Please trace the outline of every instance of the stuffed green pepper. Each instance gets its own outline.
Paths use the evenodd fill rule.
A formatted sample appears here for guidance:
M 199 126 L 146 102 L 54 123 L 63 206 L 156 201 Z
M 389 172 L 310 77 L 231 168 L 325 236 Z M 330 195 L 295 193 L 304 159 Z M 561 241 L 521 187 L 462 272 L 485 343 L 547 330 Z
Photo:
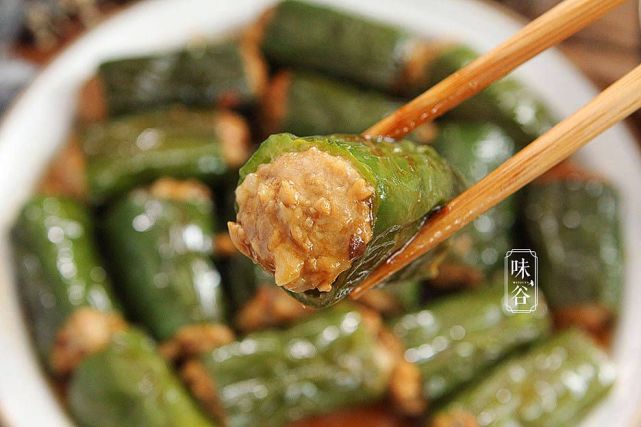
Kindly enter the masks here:
M 473 286 L 483 282 L 501 265 L 506 251 L 513 247 L 513 227 L 516 221 L 516 201 L 513 197 L 508 199 L 478 218 L 450 239 L 447 254 L 439 265 L 439 275 L 431 282 L 440 287 L 463 286 Z M 515 142 L 499 127 L 491 123 L 471 122 L 447 122 L 439 128 L 437 137 L 433 146 L 452 166 L 462 173 L 468 184 L 474 184 L 513 155 L 516 150 Z
M 392 93 L 415 96 L 459 69 L 478 56 L 473 50 L 461 44 L 444 41 L 424 40 L 401 29 L 341 10 L 301 0 L 284 0 L 266 13 L 256 26 L 261 46 L 268 59 L 280 64 L 309 68 Z M 494 121 L 507 130 L 519 145 L 525 145 L 549 128 L 553 122 L 551 115 L 545 106 L 529 89 L 513 78 L 506 78 L 494 84 L 452 111 L 452 115 L 469 119 Z
M 282 426 L 294 420 L 359 404 L 375 402 L 384 396 L 395 362 L 395 355 L 379 338 L 380 320 L 374 315 L 355 309 L 352 305 L 342 304 L 330 309 L 321 311 L 287 330 L 272 330 L 253 333 L 240 340 L 216 349 L 184 367 L 184 375 L 193 392 L 210 411 L 225 425 L 230 427 L 255 425 L 268 426 Z
M 358 299 L 358 303 L 362 304 L 385 316 L 390 316 L 417 309 L 422 305 L 423 291 L 426 286 L 425 281 L 418 280 L 406 280 L 389 283 L 370 290 Z
M 101 64 L 95 76 L 87 82 L 80 94 L 78 114 L 83 121 L 97 121 L 116 115 L 129 114 L 177 103 L 195 107 L 234 107 L 247 105 L 257 100 L 262 95 L 267 77 L 265 64 L 255 44 L 244 39 L 224 41 L 212 44 L 196 44 L 181 50 L 150 55 L 111 60 Z
M 257 25 L 261 48 L 268 58 L 278 64 L 308 68 L 339 77 L 364 85 L 391 92 L 397 92 L 402 89 L 408 74 L 412 73 L 415 59 L 423 54 L 424 42 L 399 28 L 375 21 L 340 10 L 307 1 L 293 0 L 284 0 L 267 12 Z
M 473 97 L 462 103 L 450 112 L 449 116 L 453 118 L 480 121 L 491 121 L 497 124 L 507 132 L 519 146 L 524 146 L 549 129 L 554 123 L 554 118 L 542 100 L 527 87 L 517 80 L 511 77 L 507 77 L 496 82 Z M 476 52 L 464 45 L 456 43 L 435 42 L 432 47 L 430 55 L 423 56 L 416 66 L 422 70 L 413 80 L 407 83 L 414 89 L 409 89 L 408 95 L 416 96 L 474 60 L 478 56 Z
M 314 73 L 310 72 L 284 70 L 278 73 L 269 84 L 261 106 L 263 131 L 267 134 L 282 132 L 289 132 L 300 135 L 322 135 L 340 133 L 356 134 L 366 129 L 401 106 L 403 102 L 387 95 Z M 434 125 L 423 125 L 405 138 L 423 143 L 428 142 L 434 137 Z
M 617 191 L 601 177 L 586 172 L 577 166 L 564 162 L 529 186 L 526 193 L 525 216 L 526 228 L 534 249 L 540 258 L 539 283 L 549 302 L 558 326 L 564 327 L 570 325 L 580 326 L 599 337 L 606 338 L 619 310 L 624 277 L 623 265 L 624 259 L 621 234 L 620 209 Z
M 71 413 L 82 427 L 122 427 L 131 426 L 164 427 L 173 426 L 196 427 L 210 427 L 214 425 L 200 410 L 166 362 L 158 353 L 153 343 L 146 335 L 135 329 L 129 329 L 114 335 L 106 348 L 90 356 L 79 365 L 70 380 L 68 391 L 68 401 Z
M 593 405 L 605 395 L 614 382 L 616 374 L 614 367 L 603 351 L 594 345 L 588 337 L 575 330 L 568 330 L 537 346 L 525 354 L 508 361 L 496 368 L 484 380 L 461 393 L 427 425 L 434 427 L 477 426 L 523 426 L 560 427 L 578 424 L 578 419 Z
M 213 184 L 224 182 L 227 176 L 245 162 L 250 153 L 248 128 L 243 118 L 233 113 L 222 110 L 201 111 L 176 107 L 167 109 L 116 118 L 106 122 L 90 124 L 81 129 L 81 144 L 87 160 L 86 176 L 90 200 L 95 203 L 102 203 L 135 187 L 165 176 L 183 179 L 194 178 Z
M 53 196 L 34 196 L 25 205 L 13 229 L 13 249 L 21 296 L 32 324 L 37 349 L 51 371 L 57 375 L 68 375 L 85 356 L 104 347 L 113 333 L 124 328 L 125 323 L 112 296 L 111 284 L 99 255 L 94 236 L 94 227 L 88 208 L 80 203 L 68 198 Z
M 341 135 L 310 137 L 299 137 L 289 134 L 277 134 L 268 138 L 241 169 L 239 185 L 236 190 L 237 220 L 228 224 L 230 235 L 238 249 L 274 275 L 276 284 L 285 288 L 306 305 L 325 306 L 341 300 L 378 265 L 399 249 L 411 238 L 428 215 L 451 198 L 458 189 L 457 177 L 450 167 L 432 148 L 405 141 L 396 142 L 368 140 L 357 136 Z
M 127 307 L 137 319 L 143 323 L 162 344 L 161 349 L 168 358 L 185 357 L 193 353 L 197 353 L 233 339 L 231 332 L 224 325 L 226 318 L 226 310 L 220 275 L 212 260 L 213 208 L 207 189 L 197 182 L 164 179 L 156 182 L 148 189 L 136 189 L 113 206 L 106 214 L 104 228 L 106 241 L 114 272 L 127 303 Z
M 390 329 L 398 338 L 404 347 L 406 360 L 418 367 L 422 377 L 422 394 L 429 401 L 437 400 L 457 390 L 460 386 L 481 375 L 489 368 L 514 350 L 549 334 L 551 324 L 545 304 L 540 304 L 535 312 L 526 314 L 508 314 L 502 309 L 503 299 L 503 287 L 497 284 L 482 290 L 469 291 L 450 296 L 428 305 L 424 309 L 402 315 L 390 321 Z

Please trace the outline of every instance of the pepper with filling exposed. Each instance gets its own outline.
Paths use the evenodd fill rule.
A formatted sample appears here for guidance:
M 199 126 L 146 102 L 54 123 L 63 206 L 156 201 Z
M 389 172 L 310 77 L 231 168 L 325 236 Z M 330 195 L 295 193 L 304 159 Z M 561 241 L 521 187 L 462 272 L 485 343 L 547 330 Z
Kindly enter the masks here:
M 285 288 L 306 305 L 327 306 L 343 298 L 378 265 L 406 243 L 430 213 L 450 199 L 458 189 L 458 180 L 451 168 L 432 148 L 405 141 L 396 142 L 367 140 L 356 136 L 340 135 L 302 138 L 289 134 L 277 134 L 267 139 L 241 170 L 241 178 L 237 191 L 237 220 L 228 224 L 231 238 L 241 252 L 275 275 L 276 284 Z
M 105 217 L 106 244 L 112 260 L 114 273 L 129 309 L 162 343 L 161 349 L 168 358 L 183 357 L 209 349 L 233 339 L 233 333 L 224 325 L 226 320 L 226 304 L 222 290 L 220 274 L 212 261 L 213 207 L 207 188 L 196 182 L 164 179 L 158 181 L 148 189 L 142 188 L 135 190 L 110 208 Z
M 24 207 L 13 229 L 13 247 L 20 293 L 32 322 L 37 349 L 49 368 L 57 375 L 68 375 L 84 357 L 103 348 L 113 333 L 123 329 L 125 325 L 112 294 L 112 287 L 102 262 L 94 236 L 94 225 L 88 208 L 82 204 L 69 198 L 56 196 L 34 196 Z
M 80 140 L 87 160 L 86 173 L 90 201 L 98 204 L 106 202 L 137 186 L 147 184 L 154 180 L 165 176 L 180 179 L 194 178 L 213 184 L 222 184 L 230 173 L 242 165 L 249 156 L 249 131 L 245 120 L 237 114 L 223 110 L 191 110 L 180 107 L 173 107 L 168 109 L 142 113 L 116 118 L 106 122 L 91 124 L 80 128 Z

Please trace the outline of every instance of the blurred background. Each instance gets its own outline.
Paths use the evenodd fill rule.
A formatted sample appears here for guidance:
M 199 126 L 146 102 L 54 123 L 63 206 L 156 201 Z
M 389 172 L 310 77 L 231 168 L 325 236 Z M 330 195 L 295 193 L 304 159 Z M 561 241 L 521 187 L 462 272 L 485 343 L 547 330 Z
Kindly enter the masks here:
M 20 89 L 30 81 L 40 68 L 61 49 L 85 31 L 116 11 L 134 2 L 130 0 L 0 0 L 0 114 L 5 110 Z M 637 1 L 631 0 L 598 22 L 563 43 L 560 47 L 569 58 L 600 88 L 607 86 L 639 63 L 641 56 L 641 37 L 639 29 Z M 561 1 L 559 0 L 485 0 L 508 9 L 526 19 L 534 18 Z M 637 113 L 629 122 L 635 130 L 637 136 L 641 138 L 641 113 Z

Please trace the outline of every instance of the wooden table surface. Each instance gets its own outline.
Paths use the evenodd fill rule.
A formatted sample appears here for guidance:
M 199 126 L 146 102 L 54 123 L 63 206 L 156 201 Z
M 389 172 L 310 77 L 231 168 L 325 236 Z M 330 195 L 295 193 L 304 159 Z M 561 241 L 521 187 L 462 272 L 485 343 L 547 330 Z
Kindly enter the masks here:
M 599 88 L 605 88 L 629 71 L 641 62 L 641 36 L 638 3 L 634 0 L 628 0 L 624 4 L 589 27 L 562 43 L 559 47 L 567 57 L 579 67 Z M 561 0 L 504 0 L 499 2 L 527 18 L 535 18 L 557 4 Z M 641 145 L 641 112 L 636 112 L 627 122 L 631 127 Z

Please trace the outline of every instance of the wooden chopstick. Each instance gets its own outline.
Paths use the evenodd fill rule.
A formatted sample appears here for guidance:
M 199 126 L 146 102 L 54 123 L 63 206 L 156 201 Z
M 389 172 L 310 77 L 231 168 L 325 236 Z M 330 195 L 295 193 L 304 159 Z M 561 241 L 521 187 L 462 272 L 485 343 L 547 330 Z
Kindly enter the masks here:
M 423 254 L 432 249 L 479 216 L 569 156 L 596 136 L 623 119 L 641 107 L 641 64 L 612 85 L 575 113 L 558 124 L 505 162 L 484 178 L 454 199 L 426 223 L 413 239 L 401 250 L 379 267 L 352 292 L 351 296 L 356 299 L 369 289 Z
M 489 52 L 448 77 L 393 113 L 366 130 L 363 134 L 370 136 L 388 136 L 394 138 L 400 138 L 412 131 L 416 127 L 445 113 L 466 99 L 474 95 L 539 53 L 563 40 L 596 20 L 626 0 L 566 0 L 527 25 L 517 33 Z

